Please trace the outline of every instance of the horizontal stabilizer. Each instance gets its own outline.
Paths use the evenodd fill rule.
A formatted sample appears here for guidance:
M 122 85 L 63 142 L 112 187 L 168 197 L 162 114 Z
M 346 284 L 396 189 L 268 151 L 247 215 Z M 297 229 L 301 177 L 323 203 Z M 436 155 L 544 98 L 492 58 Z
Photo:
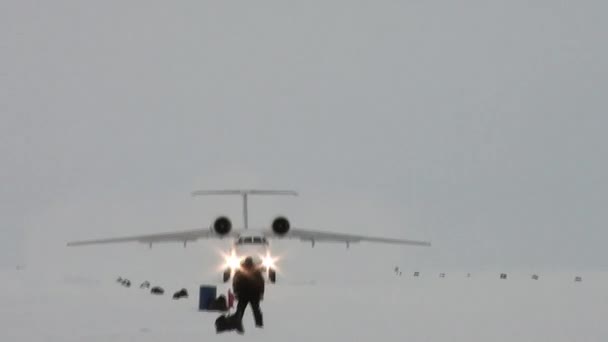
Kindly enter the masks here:
M 239 195 L 242 197 L 243 209 L 243 216 L 244 228 L 247 229 L 248 227 L 248 201 L 248 195 L 265 195 L 288 196 L 296 196 L 299 194 L 295 191 L 291 190 L 270 190 L 248 189 L 229 189 L 227 190 L 199 190 L 191 192 L 192 196 L 198 196 L 221 195 Z
M 192 196 L 218 195 L 279 195 L 296 196 L 299 194 L 295 191 L 289 190 L 259 190 L 253 189 L 245 190 L 231 189 L 229 190 L 199 190 L 191 192 Z

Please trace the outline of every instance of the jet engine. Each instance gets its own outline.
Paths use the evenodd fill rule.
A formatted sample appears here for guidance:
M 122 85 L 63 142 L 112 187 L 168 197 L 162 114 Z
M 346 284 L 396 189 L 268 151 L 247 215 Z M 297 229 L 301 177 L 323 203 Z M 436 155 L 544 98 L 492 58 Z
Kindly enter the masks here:
M 224 216 L 219 216 L 214 222 L 212 226 L 212 228 L 218 235 L 222 236 L 226 235 L 230 232 L 232 228 L 232 224 L 229 218 L 228 218 Z
M 282 236 L 286 234 L 287 234 L 290 229 L 290 223 L 288 219 L 284 217 L 280 216 L 273 220 L 271 227 L 273 232 L 277 235 Z

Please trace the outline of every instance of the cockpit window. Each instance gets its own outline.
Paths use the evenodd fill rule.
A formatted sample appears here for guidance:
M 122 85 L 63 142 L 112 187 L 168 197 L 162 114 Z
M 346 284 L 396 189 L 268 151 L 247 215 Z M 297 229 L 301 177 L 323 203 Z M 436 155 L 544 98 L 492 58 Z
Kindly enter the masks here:
M 247 244 L 260 245 L 267 245 L 268 243 L 265 237 L 241 237 L 237 240 L 236 244 L 241 245 Z

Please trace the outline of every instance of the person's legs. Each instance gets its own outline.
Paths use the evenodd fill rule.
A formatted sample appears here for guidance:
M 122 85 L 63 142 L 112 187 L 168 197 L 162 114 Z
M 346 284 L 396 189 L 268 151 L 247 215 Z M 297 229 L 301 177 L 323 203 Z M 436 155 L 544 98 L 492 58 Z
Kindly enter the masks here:
M 242 319 L 247 306 L 249 303 L 249 301 L 245 299 L 239 299 L 237 305 L 237 309 L 234 315 L 234 318 L 236 327 L 235 327 L 239 333 L 243 333 L 244 331 L 242 323 Z
M 246 308 L 249 303 L 249 301 L 244 299 L 239 299 L 237 305 L 236 313 L 234 314 L 239 318 L 237 319 L 242 320 L 242 318 L 246 309 Z
M 260 309 L 260 303 L 259 299 L 253 299 L 255 300 L 251 300 L 251 307 L 253 312 L 255 323 L 257 327 L 263 327 L 263 318 L 262 313 Z

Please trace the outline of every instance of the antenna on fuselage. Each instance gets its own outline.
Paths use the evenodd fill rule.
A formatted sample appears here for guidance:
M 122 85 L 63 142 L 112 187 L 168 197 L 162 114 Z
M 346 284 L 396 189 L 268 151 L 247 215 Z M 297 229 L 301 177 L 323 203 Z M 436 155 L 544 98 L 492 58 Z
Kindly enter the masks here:
M 265 195 L 288 196 L 296 196 L 299 194 L 295 191 L 289 190 L 254 190 L 251 189 L 247 190 L 198 190 L 191 193 L 192 196 L 198 196 L 221 195 L 242 195 L 244 228 L 247 229 L 248 227 L 248 195 Z

